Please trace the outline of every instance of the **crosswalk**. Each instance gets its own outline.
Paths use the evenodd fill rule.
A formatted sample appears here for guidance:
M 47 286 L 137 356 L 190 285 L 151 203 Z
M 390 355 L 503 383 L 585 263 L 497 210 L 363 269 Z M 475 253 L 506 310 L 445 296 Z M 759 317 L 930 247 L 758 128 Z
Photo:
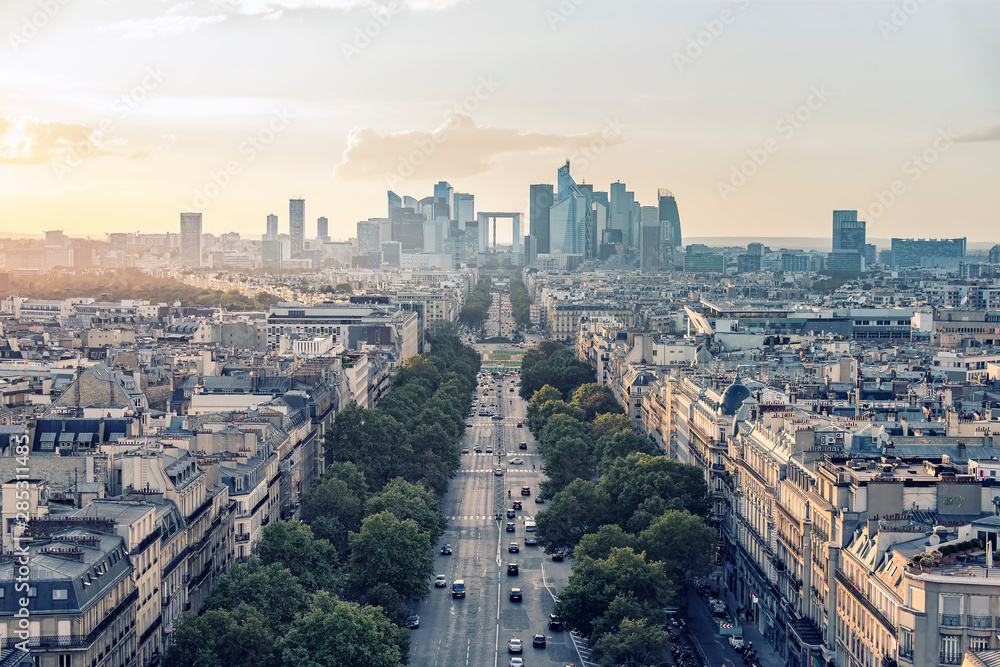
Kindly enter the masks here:
M 449 521 L 495 521 L 495 518 L 493 516 L 485 515 L 461 515 L 457 516 L 451 516 L 445 517 Z
M 583 667 L 598 667 L 597 663 L 590 661 L 591 651 L 585 639 L 580 636 L 576 631 L 570 631 L 570 635 L 577 651 L 583 661 Z

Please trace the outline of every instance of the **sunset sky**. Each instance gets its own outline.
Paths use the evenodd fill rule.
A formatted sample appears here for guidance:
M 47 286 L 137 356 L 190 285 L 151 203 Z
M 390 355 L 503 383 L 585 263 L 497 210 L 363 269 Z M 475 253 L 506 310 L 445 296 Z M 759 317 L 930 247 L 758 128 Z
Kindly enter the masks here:
M 475 196 L 477 209 L 527 212 L 529 184 L 555 181 L 557 168 L 569 157 L 575 179 L 605 191 L 614 180 L 625 181 L 642 204 L 654 204 L 657 188 L 669 188 L 677 198 L 685 236 L 829 236 L 832 209 L 860 209 L 870 237 L 967 236 L 970 241 L 1000 241 L 997 190 L 1000 156 L 1000 2 L 929 0 L 870 1 L 756 0 L 425 0 L 389 2 L 354 0 L 3 0 L 0 9 L 0 232 L 29 233 L 58 228 L 73 236 L 99 236 L 111 231 L 178 232 L 180 211 L 202 211 L 205 232 L 261 235 L 267 214 L 278 214 L 281 232 L 288 231 L 288 198 L 306 198 L 306 236 L 314 236 L 317 216 L 327 216 L 333 238 L 353 237 L 357 220 L 386 215 L 386 188 L 422 199 L 439 179 Z

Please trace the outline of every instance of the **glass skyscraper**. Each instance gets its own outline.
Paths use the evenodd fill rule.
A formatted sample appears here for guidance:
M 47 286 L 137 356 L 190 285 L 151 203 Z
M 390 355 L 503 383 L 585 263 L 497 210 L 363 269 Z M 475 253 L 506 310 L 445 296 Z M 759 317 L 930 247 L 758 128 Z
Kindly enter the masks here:
M 197 268 L 202 266 L 202 213 L 180 213 L 181 265 L 186 268 Z
M 532 184 L 530 188 L 529 221 L 530 233 L 536 240 L 536 246 L 535 250 L 537 254 L 548 254 L 550 250 L 550 209 L 554 202 L 554 193 L 552 184 Z
M 305 233 L 304 224 L 305 216 L 304 199 L 290 199 L 289 209 L 290 213 L 289 218 L 289 232 L 292 258 L 300 258 L 304 251 L 304 245 Z

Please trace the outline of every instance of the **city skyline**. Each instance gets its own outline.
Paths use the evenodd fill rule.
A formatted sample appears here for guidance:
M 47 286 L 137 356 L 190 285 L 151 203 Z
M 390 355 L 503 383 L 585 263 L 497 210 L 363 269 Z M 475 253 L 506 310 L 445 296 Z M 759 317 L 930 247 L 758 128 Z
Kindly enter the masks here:
M 987 29 L 1000 17 L 1000 7 L 969 2 L 906 4 L 887 2 L 572 2 L 556 3 L 431 1 L 382 5 L 352 0 L 265 0 L 253 3 L 110 3 L 89 8 L 56 1 L 45 13 L 36 2 L 12 1 L 0 9 L 8 65 L 0 75 L 0 232 L 58 228 L 75 237 L 125 231 L 174 232 L 180 212 L 201 212 L 204 232 L 263 235 L 267 217 L 297 196 L 309 200 L 305 235 L 313 237 L 317 216 L 328 217 L 330 237 L 348 239 L 360 221 L 383 214 L 386 189 L 430 197 L 440 179 L 473 196 L 478 210 L 530 211 L 530 184 L 550 182 L 552 172 L 569 157 L 575 180 L 604 189 L 620 179 L 643 205 L 655 204 L 659 188 L 668 187 L 683 204 L 685 236 L 828 236 L 831 210 L 856 209 L 871 238 L 968 236 L 970 243 L 995 241 L 996 209 L 987 196 L 1000 163 L 995 146 L 1000 134 L 995 86 L 1000 43 Z M 579 76 L 552 76 L 568 61 Z

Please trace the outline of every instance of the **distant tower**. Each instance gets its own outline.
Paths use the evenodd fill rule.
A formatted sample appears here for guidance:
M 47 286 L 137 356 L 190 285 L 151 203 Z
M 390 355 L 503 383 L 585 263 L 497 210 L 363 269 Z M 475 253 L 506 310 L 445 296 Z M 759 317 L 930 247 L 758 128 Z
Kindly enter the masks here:
M 304 199 L 291 199 L 289 207 L 290 213 L 289 220 L 290 249 L 292 258 L 300 258 L 304 251 L 304 237 L 305 239 L 304 218 L 305 204 Z
M 536 253 L 541 254 L 550 254 L 550 209 L 554 202 L 554 192 L 552 184 L 534 184 L 530 186 L 530 198 L 529 219 L 530 233 L 536 240 Z
M 328 217 L 319 217 L 317 220 L 317 239 L 323 242 L 329 242 L 328 225 Z
M 263 240 L 268 240 L 272 241 L 278 239 L 278 216 L 270 213 L 267 217 L 266 232 Z
M 196 268 L 201 267 L 202 247 L 202 213 L 180 213 L 181 254 L 181 265 L 185 268 Z
M 672 273 L 674 266 L 674 251 L 682 242 L 679 215 L 676 199 L 669 190 L 660 188 L 658 192 L 659 221 L 661 228 L 660 245 L 661 243 L 660 269 Z
M 832 237 L 832 253 L 842 252 L 863 253 L 866 242 L 866 222 L 857 220 L 857 210 L 833 210 Z

